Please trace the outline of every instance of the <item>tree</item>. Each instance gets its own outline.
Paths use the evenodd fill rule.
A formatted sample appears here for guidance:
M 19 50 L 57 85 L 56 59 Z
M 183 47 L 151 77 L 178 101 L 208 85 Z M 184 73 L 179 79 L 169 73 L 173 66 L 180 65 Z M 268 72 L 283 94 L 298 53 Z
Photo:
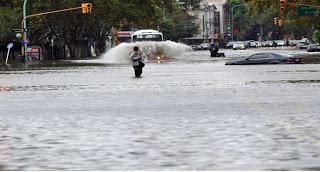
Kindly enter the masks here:
M 148 28 L 159 29 L 164 32 L 166 37 L 173 40 L 177 40 L 182 37 L 187 36 L 193 33 L 195 29 L 192 17 L 182 11 L 177 5 L 176 0 L 107 0 L 87 0 L 93 4 L 92 14 L 82 14 L 80 10 L 70 11 L 28 18 L 27 22 L 28 32 L 28 38 L 30 41 L 30 45 L 41 45 L 48 54 L 54 49 L 59 52 L 64 50 L 66 45 L 70 52 L 71 58 L 77 59 L 90 56 L 90 46 L 94 47 L 98 55 L 104 52 L 105 48 L 105 44 L 107 37 L 113 35 L 112 30 L 121 30 L 124 28 L 147 29 Z M 7 40 L 15 36 L 10 30 L 12 28 L 20 28 L 20 24 L 22 19 L 22 9 L 23 1 L 19 0 L 12 0 L 10 1 L 0 0 L 3 5 L 0 9 L 0 18 L 2 22 L 0 28 L 0 32 L 1 40 Z M 39 0 L 28 1 L 27 15 L 62 9 L 77 7 L 81 7 L 82 0 L 60 0 L 58 4 L 55 0 L 49 0 L 45 1 Z
M 5 43 L 10 40 L 16 40 L 15 33 L 10 30 L 12 29 L 20 28 L 19 24 L 21 20 L 21 9 L 16 7 L 19 3 L 15 0 L 11 1 L 7 1 L 1 0 L 0 2 L 2 5 L 0 8 L 0 22 L 1 20 L 0 29 L 0 43 Z
M 172 0 L 164 0 L 160 1 L 152 0 L 148 1 L 138 0 L 110 0 L 106 1 L 102 0 L 90 0 L 93 4 L 93 13 L 84 15 L 80 11 L 76 12 L 67 12 L 38 18 L 30 21 L 30 25 L 34 27 L 34 31 L 41 34 L 36 35 L 32 35 L 33 40 L 38 40 L 34 43 L 48 44 L 48 39 L 53 35 L 58 35 L 63 38 L 64 42 L 70 48 L 71 56 L 77 58 L 88 56 L 89 48 L 88 44 L 94 44 L 98 54 L 103 53 L 105 46 L 105 40 L 107 36 L 112 34 L 111 31 L 113 27 L 119 30 L 126 26 L 131 26 L 135 28 L 155 28 L 160 25 L 163 17 L 162 11 L 165 7 L 169 13 L 172 8 Z M 49 0 L 48 2 L 38 1 L 34 2 L 31 7 L 34 12 L 40 12 L 44 9 L 49 10 L 53 10 L 80 6 L 82 1 L 68 0 L 63 0 L 58 3 L 54 3 Z
M 318 43 L 320 43 L 320 30 L 318 29 L 314 31 L 313 36 L 313 40 Z
M 262 1 L 250 0 L 245 0 L 245 1 L 249 8 L 250 13 L 258 19 L 262 17 L 263 19 L 268 13 L 264 10 L 268 9 L 268 11 L 273 13 L 273 17 L 280 17 L 284 21 L 284 25 L 280 27 L 273 27 L 273 29 L 278 29 L 283 37 L 290 38 L 311 37 L 311 34 L 315 27 L 319 27 L 320 23 L 314 21 L 320 21 L 320 17 L 319 12 L 317 15 L 313 16 L 304 17 L 298 16 L 297 12 L 297 5 L 287 5 L 284 10 L 281 10 L 279 4 L 279 0 Z M 300 0 L 292 1 L 288 0 L 287 2 L 299 4 L 319 5 L 320 1 L 318 0 L 308 0 L 310 1 Z M 269 23 L 269 27 L 272 26 L 271 22 L 273 18 L 269 18 L 267 23 Z M 268 25 L 263 26 L 268 28 Z
M 178 41 L 182 38 L 191 37 L 195 34 L 196 34 L 199 26 L 195 23 L 195 17 L 189 15 L 185 10 L 179 8 L 175 8 L 177 9 L 171 11 L 171 13 L 166 15 L 161 22 L 159 27 L 160 31 L 164 33 L 166 39 L 169 39 L 174 41 Z

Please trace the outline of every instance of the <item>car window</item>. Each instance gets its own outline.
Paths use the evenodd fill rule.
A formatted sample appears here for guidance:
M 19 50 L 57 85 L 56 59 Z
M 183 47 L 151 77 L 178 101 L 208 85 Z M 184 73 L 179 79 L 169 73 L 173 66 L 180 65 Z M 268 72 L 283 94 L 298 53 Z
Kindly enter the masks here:
M 251 60 L 254 60 L 267 58 L 271 57 L 267 54 L 256 54 L 251 56 L 247 59 Z

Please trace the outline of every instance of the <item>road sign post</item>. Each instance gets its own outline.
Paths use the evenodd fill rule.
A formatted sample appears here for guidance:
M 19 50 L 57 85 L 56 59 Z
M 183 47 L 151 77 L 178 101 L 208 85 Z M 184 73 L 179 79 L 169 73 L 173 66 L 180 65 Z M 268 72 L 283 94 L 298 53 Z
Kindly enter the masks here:
M 7 46 L 8 52 L 7 53 L 6 60 L 5 64 L 8 65 L 8 60 L 10 52 L 10 50 L 13 46 L 13 43 L 9 43 Z

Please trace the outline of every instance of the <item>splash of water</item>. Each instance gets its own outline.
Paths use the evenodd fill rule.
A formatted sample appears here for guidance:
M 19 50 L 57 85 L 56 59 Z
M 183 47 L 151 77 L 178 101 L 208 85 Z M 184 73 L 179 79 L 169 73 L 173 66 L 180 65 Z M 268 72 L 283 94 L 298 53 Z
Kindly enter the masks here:
M 191 49 L 191 47 L 187 46 L 187 45 L 170 41 L 165 41 L 163 42 L 148 42 L 126 43 L 122 43 L 103 54 L 99 60 L 104 63 L 121 64 L 125 63 L 129 63 L 130 59 L 129 58 L 129 54 L 133 49 L 134 46 L 138 46 L 143 53 L 150 61 L 158 55 L 163 55 L 168 59 L 179 58 L 184 52 L 192 50 Z

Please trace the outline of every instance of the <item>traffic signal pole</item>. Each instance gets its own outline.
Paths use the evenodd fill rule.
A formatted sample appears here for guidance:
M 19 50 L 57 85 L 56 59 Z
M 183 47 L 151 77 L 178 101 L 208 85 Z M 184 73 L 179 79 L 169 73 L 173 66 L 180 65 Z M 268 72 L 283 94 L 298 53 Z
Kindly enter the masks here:
M 80 9 L 82 9 L 82 7 L 74 7 L 76 8 L 71 8 L 59 10 L 47 12 L 35 14 L 29 15 L 24 17 L 21 23 L 21 27 L 23 28 L 25 23 L 26 23 L 26 19 L 33 17 L 44 15 L 56 13 L 68 11 Z
M 27 0 L 25 0 L 24 3 L 23 14 L 23 18 L 21 23 L 21 27 L 23 31 L 23 44 L 22 49 L 24 49 L 23 53 L 24 55 L 25 63 L 27 59 L 27 45 L 24 41 L 27 39 L 26 30 L 26 20 L 29 18 L 39 16 L 50 14 L 62 12 L 76 10 L 84 8 L 82 7 L 77 7 L 64 9 L 52 11 L 41 13 L 29 15 L 27 17 L 26 12 L 26 6 Z M 91 11 L 91 7 L 92 7 L 90 4 L 90 13 Z

